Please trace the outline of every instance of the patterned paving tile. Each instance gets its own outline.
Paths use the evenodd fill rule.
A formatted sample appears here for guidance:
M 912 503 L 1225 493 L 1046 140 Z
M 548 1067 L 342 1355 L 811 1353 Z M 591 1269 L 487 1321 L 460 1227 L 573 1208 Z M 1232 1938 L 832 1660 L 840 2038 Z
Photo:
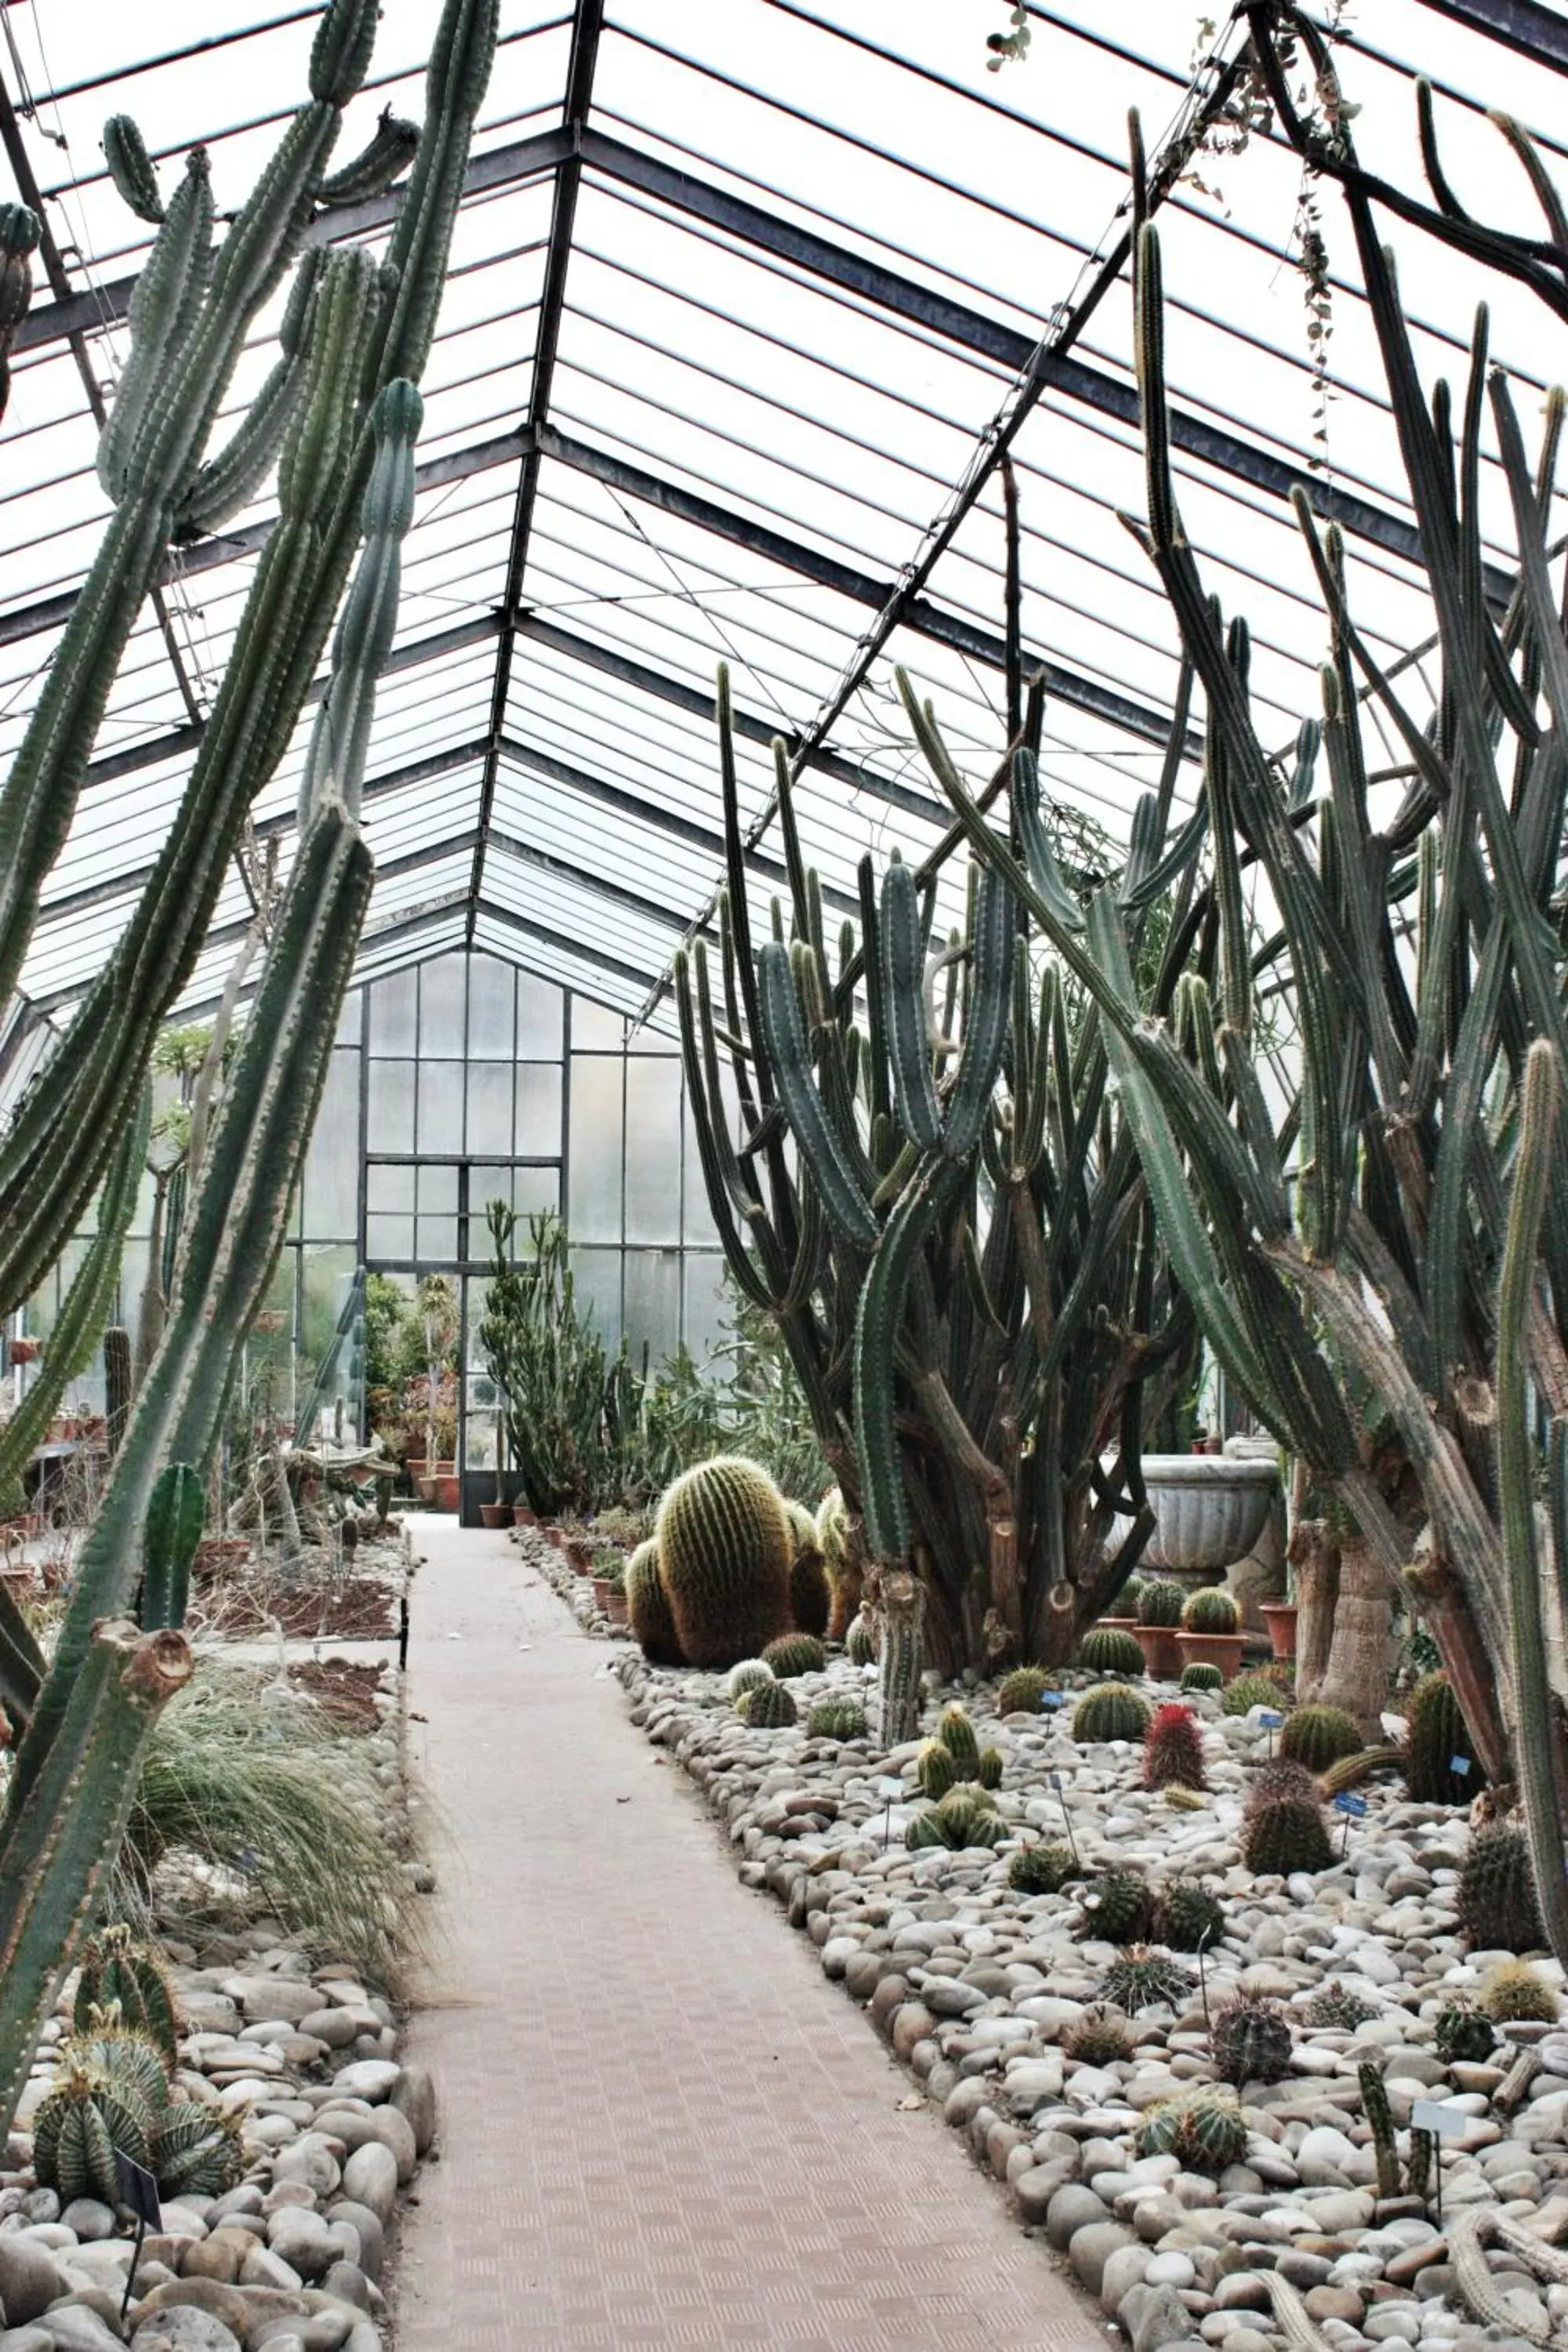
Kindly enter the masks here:
M 796 2352 L 1103 2352 L 1104 2332 L 932 2116 L 898 2109 L 906 2080 L 767 1899 L 742 1889 L 694 1793 L 629 1725 L 604 1658 L 503 1537 L 430 1529 L 414 1599 L 410 1665 L 416 1751 L 438 1819 L 444 1938 L 410 2034 L 411 2053 L 434 2069 L 444 2102 L 438 2161 L 427 2166 L 401 2235 L 398 2352 L 699 2352 L 752 2346 Z

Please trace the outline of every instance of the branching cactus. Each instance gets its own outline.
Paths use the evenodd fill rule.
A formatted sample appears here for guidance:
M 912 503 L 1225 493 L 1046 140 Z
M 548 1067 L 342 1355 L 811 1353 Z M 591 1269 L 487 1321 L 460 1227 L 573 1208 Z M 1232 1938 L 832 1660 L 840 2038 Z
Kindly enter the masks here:
M 1552 1948 L 1568 1957 L 1563 1832 L 1563 1566 L 1568 1558 L 1568 1166 L 1553 1145 L 1565 1055 L 1561 859 L 1568 782 L 1568 648 L 1548 569 L 1547 518 L 1564 403 L 1551 394 L 1539 457 L 1529 460 L 1507 380 L 1489 365 L 1487 313 L 1479 312 L 1463 396 L 1422 386 L 1394 280 L 1342 126 L 1346 196 L 1426 563 L 1436 625 L 1430 716 L 1409 708 L 1355 623 L 1343 547 L 1300 499 L 1297 514 L 1327 612 L 1320 713 L 1304 723 L 1294 766 L 1264 749 L 1249 701 L 1247 625 L 1222 622 L 1183 526 L 1169 456 L 1159 237 L 1145 226 L 1137 247 L 1135 343 L 1146 458 L 1147 520 L 1133 527 L 1164 585 L 1207 703 L 1203 803 L 1193 830 L 1211 845 L 1193 888 L 1219 940 L 1215 981 L 1189 972 L 1173 1020 L 1149 1021 L 1133 992 L 1128 932 L 1144 892 L 1149 807 L 1140 812 L 1130 867 L 1076 925 L 951 771 L 931 714 L 921 714 L 931 759 L 973 845 L 1008 882 L 1099 1009 L 1155 1213 L 1180 1281 L 1226 1375 L 1405 1591 L 1433 1634 L 1485 1774 L 1528 1790 L 1531 1853 Z M 1518 579 L 1506 603 L 1489 596 L 1480 516 L 1481 443 L 1488 408 L 1519 550 Z M 1272 1111 L 1253 1066 L 1264 988 L 1295 1007 L 1297 1079 L 1283 1118 Z M 1245 952 L 1243 856 L 1279 923 L 1275 950 L 1258 965 Z M 1403 801 L 1388 814 L 1373 790 L 1389 738 L 1402 750 Z
M 1142 1488 L 1141 1447 L 1195 1348 L 1195 1323 L 1170 1287 L 1092 1008 L 1035 979 L 1030 944 L 1011 885 L 975 871 L 962 933 L 936 935 L 932 876 L 893 856 L 881 873 L 861 862 L 858 927 L 847 923 L 830 952 L 818 880 L 801 857 L 784 745 L 774 751 L 790 901 L 758 950 L 752 940 L 726 677 L 718 695 L 728 863 L 715 985 L 702 943 L 677 961 L 676 985 L 690 1100 L 709 1197 L 737 1284 L 778 1322 L 842 1493 L 846 1526 L 865 1560 L 865 1598 L 880 1628 L 881 1737 L 901 1741 L 915 1732 L 922 1639 L 940 1668 L 1067 1659 L 1133 1569 L 1152 1522 Z M 1020 740 L 1001 764 L 1066 905 L 1078 907 L 1052 856 L 1032 751 L 1042 706 L 1037 691 Z
M 31 257 L 39 242 L 42 228 L 37 215 L 23 205 L 0 203 L 0 418 L 4 418 L 10 391 L 10 351 L 15 333 L 30 307 L 33 287 Z
M 364 79 L 377 10 L 373 0 L 331 0 L 311 51 L 310 96 L 216 250 L 207 161 L 198 150 L 165 205 L 133 126 L 118 119 L 105 150 L 121 193 L 159 231 L 131 305 L 132 350 L 100 449 L 100 475 L 115 509 L 0 798 L 0 985 L 14 982 L 30 934 L 39 888 L 65 839 L 86 765 L 133 621 L 173 541 L 211 530 L 257 493 L 276 460 L 280 516 L 258 562 L 236 642 L 168 838 L 121 940 L 0 1147 L 0 1309 L 28 1295 L 79 1223 L 140 1086 L 160 1022 L 193 969 L 249 808 L 282 758 L 321 663 L 360 539 L 360 510 L 374 454 L 372 404 L 394 379 L 416 384 L 427 357 L 473 123 L 494 52 L 497 0 L 446 0 L 428 78 L 426 121 L 384 264 L 357 246 L 311 247 L 300 262 L 285 305 L 278 365 L 224 449 L 208 451 L 216 417 L 251 321 L 285 278 L 312 215 L 342 199 L 327 169 L 342 109 Z M 409 126 L 391 126 L 345 173 L 357 190 L 408 157 Z
M 69 1607 L 14 1764 L 0 1836 L 0 2122 L 12 2115 L 52 1998 L 90 1915 L 124 1828 L 147 1736 L 163 1704 L 189 1679 L 193 1660 L 180 1623 L 205 1480 L 240 1348 L 272 1277 L 318 1103 L 370 893 L 373 865 L 357 820 L 367 729 L 359 723 L 395 612 L 400 584 L 399 547 L 413 511 L 415 445 L 423 406 L 412 383 L 395 380 L 381 392 L 371 414 L 374 449 L 358 519 L 367 544 L 336 640 L 334 667 L 311 760 L 302 839 L 185 1227 L 181 1263 L 167 1323 L 130 1416 L 99 1517 L 81 1550 Z M 141 1625 L 127 1614 L 140 1593 Z

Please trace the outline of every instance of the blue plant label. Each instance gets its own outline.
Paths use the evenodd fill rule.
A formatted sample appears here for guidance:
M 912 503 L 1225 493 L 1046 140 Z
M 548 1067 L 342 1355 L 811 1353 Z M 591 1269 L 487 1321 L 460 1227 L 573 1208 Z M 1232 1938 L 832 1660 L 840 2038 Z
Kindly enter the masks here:
M 1042 1712 L 1054 1712 L 1059 1710 L 1068 1703 L 1067 1693 L 1059 1691 L 1045 1691 L 1040 1695 L 1039 1706 Z
M 1450 1772 L 1462 1777 L 1467 1777 L 1471 1773 L 1472 1767 L 1471 1759 L 1461 1755 L 1455 1755 L 1450 1758 L 1448 1767 Z
M 1259 1709 L 1258 1718 L 1259 1724 L 1268 1730 L 1272 1731 L 1279 1727 L 1285 1720 L 1283 1714 L 1278 1711 L 1264 1709 Z
M 1456 2105 L 1418 2099 L 1412 2104 L 1411 2123 L 1414 2128 L 1426 2131 L 1439 2137 L 1454 2137 L 1465 2136 L 1477 2118 Z
M 1342 1792 L 1335 1795 L 1332 1801 L 1336 1810 L 1352 1818 L 1359 1818 L 1364 1816 L 1367 1811 L 1367 1802 L 1364 1798 L 1351 1792 Z
M 1049 1783 L 1053 1790 L 1060 1796 L 1063 1790 L 1063 1785 L 1062 1777 L 1059 1771 L 1052 1771 L 1049 1777 Z

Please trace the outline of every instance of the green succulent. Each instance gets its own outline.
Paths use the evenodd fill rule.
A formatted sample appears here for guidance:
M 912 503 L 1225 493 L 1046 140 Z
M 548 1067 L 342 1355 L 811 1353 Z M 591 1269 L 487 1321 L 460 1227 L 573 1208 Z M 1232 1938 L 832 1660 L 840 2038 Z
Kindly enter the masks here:
M 987 1747 L 979 1752 L 975 1777 L 980 1786 L 989 1791 L 1000 1788 L 1005 1769 L 1005 1762 L 1001 1752 L 994 1747 Z
M 998 1717 L 1005 1717 L 1013 1713 L 1038 1714 L 1043 1695 L 1051 1685 L 1051 1678 L 1043 1668 L 1025 1665 L 1015 1669 L 1005 1675 L 997 1685 L 995 1701 Z
M 861 1667 L 875 1664 L 878 1654 L 877 1637 L 870 1622 L 863 1613 L 857 1615 L 850 1623 L 845 1638 L 846 1655 L 851 1664 Z
M 1102 1624 L 1090 1629 L 1079 1645 L 1078 1663 L 1093 1673 L 1140 1676 L 1144 1671 L 1143 1653 L 1135 1637 L 1124 1629 Z
M 1484 2063 L 1490 2056 L 1498 2039 L 1492 2021 L 1485 2011 L 1460 1999 L 1444 2005 L 1435 2021 L 1434 2041 L 1439 2055 L 1449 2063 Z
M 1008 1868 L 1008 1884 L 1014 1890 L 1027 1895 L 1053 1895 L 1082 1874 L 1077 1859 L 1069 1847 L 1060 1843 L 1024 1846 L 1011 1857 Z
M 1110 1872 L 1089 1880 L 1082 1896 L 1083 1921 L 1080 1932 L 1086 1937 L 1121 1946 L 1134 1944 L 1149 1932 L 1152 1910 L 1150 1891 L 1144 1879 L 1134 1873 Z
M 772 1667 L 760 1658 L 741 1660 L 731 1668 L 726 1677 L 726 1692 L 732 1704 L 738 1706 L 742 1696 L 763 1685 L 775 1679 Z
M 743 1693 L 736 1707 L 751 1728 L 757 1729 L 774 1729 L 793 1727 L 799 1720 L 795 1700 L 785 1685 L 771 1679 Z
M 695 1667 L 725 1667 L 764 1652 L 790 1624 L 790 1578 L 795 1558 L 795 1538 L 783 1498 L 767 1471 L 742 1457 L 721 1456 L 689 1468 L 672 1483 L 661 1500 L 656 1529 L 660 1575 L 680 1650 Z
M 1211 1635 L 1235 1634 L 1239 1620 L 1239 1607 L 1235 1596 L 1223 1586 L 1201 1587 L 1187 1594 L 1183 1604 L 1180 1622 L 1184 1629 L 1193 1633 Z
M 917 1779 L 922 1794 L 934 1802 L 946 1794 L 955 1784 L 959 1777 L 952 1752 L 942 1739 L 932 1738 L 922 1742 L 917 1755 L 916 1764 Z
M 766 1644 L 761 1654 L 762 1660 L 771 1668 L 776 1679 L 784 1680 L 821 1671 L 826 1664 L 826 1653 L 823 1642 L 810 1633 L 795 1633 L 780 1637 Z
M 905 1842 L 910 1850 L 940 1846 L 956 1851 L 977 1846 L 994 1847 L 1009 1834 L 1008 1825 L 994 1809 L 989 1798 L 973 1782 L 956 1784 L 936 1803 L 909 1823 Z
M 1159 1896 L 1155 1913 L 1158 1937 L 1173 1950 L 1184 1952 L 1209 1951 L 1223 1935 L 1226 1917 L 1222 1904 L 1215 1896 L 1195 1882 L 1177 1880 L 1167 1885 Z
M 846 1742 L 867 1738 L 868 1728 L 865 1709 L 858 1700 L 833 1698 L 819 1703 L 811 1709 L 807 1723 L 809 1737 Z
M 1283 1711 L 1285 1699 L 1279 1684 L 1259 1671 L 1238 1675 L 1224 1686 L 1221 1704 L 1223 1713 L 1228 1716 L 1245 1716 L 1256 1706 Z
M 1218 1666 L 1207 1662 L 1195 1662 L 1184 1667 L 1180 1677 L 1179 1689 L 1189 1693 L 1221 1689 L 1224 1685 L 1224 1677 Z
M 107 1926 L 91 1937 L 82 1951 L 73 2016 L 78 2033 L 89 2029 L 95 2011 L 104 2017 L 115 2007 L 125 2029 L 142 2033 L 158 2049 L 171 2074 L 177 2058 L 177 2029 L 174 1997 L 165 1973 L 151 1948 L 135 1938 L 131 1928 L 122 1923 Z
M 1099 2004 L 1088 2008 L 1068 2028 L 1061 2039 L 1065 2055 L 1079 2063 L 1100 2068 L 1128 2059 L 1134 2046 L 1133 2037 L 1124 2018 Z
M 1321 1808 L 1316 1799 L 1285 1796 L 1264 1804 L 1243 1821 L 1243 1853 L 1247 1866 L 1254 1874 L 1288 1876 L 1299 1873 L 1314 1874 L 1330 1868 L 1333 1858 Z
M 1149 1627 L 1166 1628 L 1175 1627 L 1181 1624 L 1184 1598 L 1183 1587 L 1169 1579 L 1154 1579 L 1144 1584 L 1138 1600 L 1137 1613 L 1139 1623 Z
M 1405 1773 L 1406 1791 L 1414 1801 L 1465 1804 L 1487 1784 L 1487 1774 L 1477 1755 L 1455 1694 L 1446 1674 L 1439 1672 L 1426 1675 L 1413 1691 L 1407 1707 L 1408 1732 Z M 1464 1773 L 1452 1769 L 1456 1758 L 1469 1767 Z
M 1479 2004 L 1488 2018 L 1496 2022 L 1533 2021 L 1555 2022 L 1562 2004 L 1554 1989 L 1539 1971 L 1527 1962 L 1516 1959 L 1498 1963 L 1486 1973 L 1479 1989 Z
M 1178 1703 L 1169 1703 L 1157 1707 L 1146 1736 L 1144 1748 L 1143 1786 L 1151 1790 L 1176 1784 L 1199 1791 L 1207 1786 L 1201 1732 L 1191 1709 Z
M 1081 1744 L 1121 1740 L 1132 1743 L 1143 1739 L 1151 1720 L 1151 1710 L 1141 1696 L 1121 1684 L 1110 1683 L 1094 1685 L 1080 1697 L 1073 1711 L 1071 1727 L 1073 1738 Z
M 1523 1952 L 1543 1948 L 1546 1939 L 1539 1907 L 1528 1844 L 1522 1831 L 1511 1822 L 1496 1822 L 1478 1828 L 1471 1835 L 1459 1876 L 1457 1902 L 1460 1924 L 1475 1947 Z
M 1215 2069 L 1221 2078 L 1238 2086 L 1250 2082 L 1269 2084 L 1281 2080 L 1289 2071 L 1293 2044 L 1289 2023 L 1279 2003 L 1257 1993 L 1240 1992 L 1215 2013 L 1210 2040 Z
M 1117 1959 L 1107 1971 L 1098 1990 L 1098 1997 L 1131 2013 L 1160 2004 L 1176 2007 L 1194 1989 L 1194 1979 L 1181 1964 L 1143 1944 L 1133 1944 L 1120 1953 Z
M 1364 1744 L 1354 1718 L 1347 1711 L 1330 1706 L 1312 1705 L 1297 1707 L 1288 1717 L 1279 1736 L 1279 1751 L 1288 1759 L 1299 1762 L 1316 1774 L 1344 1758 L 1360 1753 Z
M 980 1754 L 978 1739 L 973 1724 L 964 1709 L 954 1703 L 944 1710 L 936 1735 L 952 1757 L 959 1780 L 978 1780 Z
M 1332 1979 L 1316 1993 L 1307 2004 L 1303 2012 L 1306 2022 L 1313 2030 L 1352 2032 L 1379 2013 L 1376 2006 L 1336 1979 Z
M 1246 2158 L 1247 2127 L 1234 2093 L 1205 2088 L 1180 2095 L 1148 2110 L 1137 2130 L 1135 2141 L 1138 2156 L 1174 2155 L 1184 2170 L 1217 2177 Z

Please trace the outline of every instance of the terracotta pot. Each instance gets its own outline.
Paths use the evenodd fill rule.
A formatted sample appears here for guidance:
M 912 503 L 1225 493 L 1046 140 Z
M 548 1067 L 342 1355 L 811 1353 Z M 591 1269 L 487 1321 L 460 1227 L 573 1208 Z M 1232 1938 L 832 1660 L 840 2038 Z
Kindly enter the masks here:
M 1295 1659 L 1296 1654 L 1298 1604 L 1277 1601 L 1264 1601 L 1258 1605 L 1267 1626 L 1274 1657 L 1282 1661 Z
M 460 1481 L 455 1473 L 439 1473 L 427 1483 L 433 1490 L 432 1497 L 438 1511 L 455 1516 L 459 1510 Z
M 405 1461 L 404 1466 L 416 1492 L 419 1492 L 421 1484 L 427 1472 L 427 1458 L 421 1456 L 407 1456 Z
M 587 1539 L 570 1538 L 564 1539 L 564 1550 L 570 1565 L 578 1575 L 591 1575 L 594 1552 L 596 1547 Z
M 1182 1667 L 1197 1663 L 1211 1664 L 1218 1667 L 1224 1680 L 1228 1683 L 1239 1673 L 1246 1637 L 1240 1630 L 1229 1634 L 1198 1633 L 1181 1629 L 1177 1634 Z
M 610 1605 L 610 1597 L 613 1588 L 608 1580 L 596 1575 L 592 1578 L 592 1587 L 595 1602 L 600 1609 L 607 1612 Z
M 552 1522 L 544 1522 L 542 1530 L 547 1540 L 564 1555 L 566 1549 L 566 1538 L 561 1528 Z
M 1105 1615 L 1096 1621 L 1099 1627 L 1135 1633 L 1139 1631 L 1139 1622 L 1134 1615 Z
M 435 1475 L 441 1477 L 448 1477 L 456 1475 L 457 1465 L 455 1458 L 439 1458 L 434 1465 Z
M 611 1622 L 618 1626 L 626 1626 L 629 1622 L 629 1606 L 624 1587 L 612 1584 L 605 1610 Z
M 9 1341 L 9 1359 L 14 1364 L 26 1364 L 35 1360 L 38 1351 L 38 1343 L 36 1339 L 28 1337 L 18 1337 Z
M 420 1475 L 416 1484 L 416 1491 L 421 1499 L 428 1503 L 434 1503 L 436 1496 L 437 1480 L 434 1475 Z
M 500 1530 L 512 1523 L 512 1510 L 511 1506 L 497 1502 L 483 1502 L 479 1507 L 481 1524 L 488 1530 Z
M 1166 1625 L 1146 1625 L 1136 1623 L 1131 1629 L 1143 1652 L 1146 1671 L 1151 1678 L 1158 1680 L 1174 1680 L 1179 1678 L 1183 1665 L 1178 1627 Z
M 538 1527 L 537 1515 L 522 1502 L 516 1502 L 510 1506 L 512 1521 L 516 1527 Z

